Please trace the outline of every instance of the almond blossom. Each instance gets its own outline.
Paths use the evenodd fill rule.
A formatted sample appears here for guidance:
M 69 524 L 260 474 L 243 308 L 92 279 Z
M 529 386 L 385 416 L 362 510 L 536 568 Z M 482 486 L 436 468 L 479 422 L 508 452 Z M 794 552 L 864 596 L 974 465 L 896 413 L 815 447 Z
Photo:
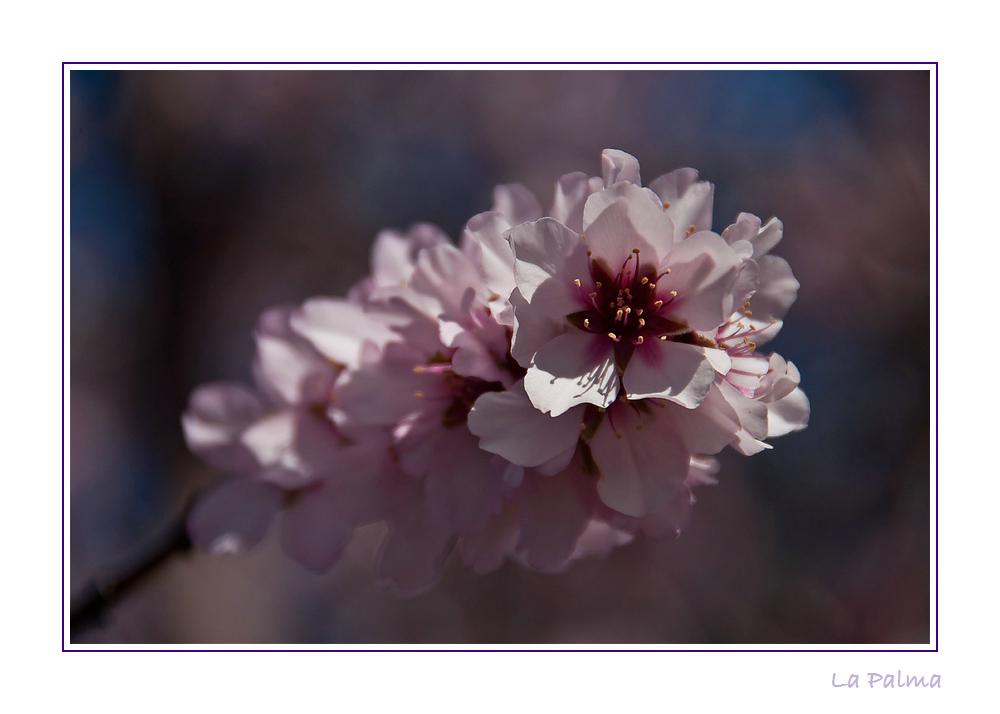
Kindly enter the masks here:
M 182 421 L 190 448 L 214 465 L 236 475 L 203 498 L 189 520 L 194 541 L 211 552 L 241 552 L 260 540 L 281 511 L 283 547 L 290 555 L 316 571 L 332 566 L 356 526 L 381 520 L 388 526 L 373 569 L 400 593 L 415 594 L 433 586 L 452 550 L 475 572 L 491 572 L 508 560 L 542 572 L 560 572 L 580 558 L 603 556 L 639 537 L 671 538 L 686 527 L 697 486 L 715 482 L 716 454 L 728 446 L 748 455 L 770 447 L 765 440 L 805 428 L 810 410 L 795 365 L 757 348 L 777 333 L 799 287 L 786 261 L 768 253 L 782 238 L 783 225 L 744 213 L 720 234 L 711 231 L 714 188 L 691 169 L 674 170 L 643 188 L 637 159 L 619 150 L 604 151 L 600 178 L 574 172 L 559 179 L 547 214 L 529 190 L 515 183 L 496 187 L 492 209 L 468 220 L 458 246 L 430 223 L 379 233 L 372 249 L 371 274 L 354 285 L 346 298 L 319 297 L 264 313 L 257 331 L 256 390 L 222 383 L 197 388 Z

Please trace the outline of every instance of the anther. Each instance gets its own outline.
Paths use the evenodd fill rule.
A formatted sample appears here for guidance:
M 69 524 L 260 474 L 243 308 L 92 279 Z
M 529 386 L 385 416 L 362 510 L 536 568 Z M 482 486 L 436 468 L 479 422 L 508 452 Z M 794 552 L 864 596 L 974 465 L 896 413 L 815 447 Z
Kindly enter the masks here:
M 627 306 L 624 308 L 624 312 L 627 314 L 631 313 L 631 308 Z
M 595 298 L 597 295 L 597 293 L 595 292 L 591 292 L 589 295 L 590 298 Z
M 636 339 L 635 344 L 639 345 L 643 344 L 644 339 L 642 335 L 639 335 Z
M 752 312 L 749 310 L 745 310 L 743 314 L 747 317 L 751 317 L 752 316 Z
M 590 324 L 590 322 L 588 318 L 584 318 L 583 323 L 585 328 L 589 328 Z
M 671 292 L 670 290 L 670 294 L 672 297 L 676 297 L 677 295 L 677 291 L 672 290 Z
M 658 338 L 662 341 L 666 341 L 667 340 L 667 336 L 665 335 L 663 335 Z
M 622 319 L 624 311 L 623 309 L 619 308 L 616 313 L 616 321 Z
M 609 332 L 608 334 L 609 338 L 610 338 L 616 342 L 620 342 L 620 337 L 616 336 L 613 332 Z
M 663 207 L 664 209 L 668 209 L 670 207 L 671 203 L 672 202 L 666 201 L 663 202 Z
M 662 306 L 663 304 L 663 300 L 658 300 L 654 302 L 654 308 L 658 308 Z
M 640 249 L 636 248 L 635 247 L 632 251 L 633 253 L 638 255 L 640 253 Z
M 643 309 L 641 308 L 637 308 L 636 312 L 637 316 L 641 316 L 643 313 Z
M 419 390 L 418 390 L 414 392 L 414 396 L 419 399 L 423 398 L 424 396 L 423 392 Z
M 574 283 L 577 287 L 581 287 L 581 283 L 580 279 L 574 279 Z
M 671 272 L 672 271 L 668 268 L 666 269 L 665 269 L 663 274 L 665 275 L 669 275 Z
M 643 277 L 640 282 L 641 282 L 642 285 L 644 285 L 649 282 L 649 279 L 647 277 Z
M 592 251 L 587 249 L 586 254 L 589 257 L 593 255 Z M 582 236 L 581 237 L 582 239 Z
M 602 287 L 602 283 L 600 281 L 596 281 L 595 286 L 596 284 L 596 287 L 600 288 Z
M 413 372 L 416 374 L 422 374 L 424 370 L 423 366 L 419 365 L 415 366 L 414 365 Z
M 638 324 L 640 328 L 645 326 L 645 321 L 643 318 L 639 318 L 638 323 Z
M 649 289 L 651 290 L 655 290 L 656 288 L 656 284 L 652 282 L 650 282 L 649 285 Z

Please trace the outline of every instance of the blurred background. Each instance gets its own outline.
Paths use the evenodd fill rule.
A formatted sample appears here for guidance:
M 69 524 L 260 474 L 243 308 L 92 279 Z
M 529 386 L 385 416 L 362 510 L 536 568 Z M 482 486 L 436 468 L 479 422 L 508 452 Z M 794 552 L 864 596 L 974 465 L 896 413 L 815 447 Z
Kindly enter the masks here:
M 900 644 L 930 641 L 929 310 L 929 74 L 925 71 L 75 71 L 71 72 L 71 353 L 70 581 L 73 589 L 117 563 L 179 511 L 188 496 L 219 477 L 185 448 L 179 422 L 190 390 L 206 380 L 251 381 L 252 327 L 265 307 L 318 295 L 340 295 L 366 272 L 369 248 L 378 229 L 431 220 L 456 239 L 466 219 L 489 208 L 494 184 L 523 182 L 548 206 L 556 177 L 576 169 L 599 175 L 601 149 L 620 148 L 638 157 L 645 182 L 680 166 L 693 166 L 717 186 L 713 229 L 720 231 L 741 211 L 782 218 L 786 237 L 774 252 L 788 260 L 802 286 L 779 338 L 767 346 L 796 363 L 813 408 L 809 429 L 773 441 L 775 449 L 749 458 L 723 453 L 719 485 L 700 489 L 691 528 L 674 542 L 637 541 L 604 559 L 579 562 L 562 575 L 539 575 L 509 563 L 493 575 L 477 576 L 451 557 L 439 587 L 417 598 L 400 599 L 370 575 L 379 527 L 364 529 L 332 572 L 315 576 L 283 556 L 273 536 L 246 557 L 176 557 L 116 607 L 103 626 L 79 634 L 74 643 L 519 643 Z

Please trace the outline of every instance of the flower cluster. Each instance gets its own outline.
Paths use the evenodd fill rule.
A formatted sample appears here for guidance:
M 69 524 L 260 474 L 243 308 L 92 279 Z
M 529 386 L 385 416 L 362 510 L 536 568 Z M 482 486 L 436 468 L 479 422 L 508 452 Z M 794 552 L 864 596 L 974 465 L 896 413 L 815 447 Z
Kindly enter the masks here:
M 204 496 L 190 515 L 192 540 L 208 552 L 242 552 L 260 540 L 280 513 L 281 544 L 288 555 L 315 571 L 333 566 L 355 527 L 383 520 L 389 526 L 375 563 L 376 574 L 410 595 L 432 586 L 452 550 L 477 572 L 490 572 L 509 558 L 538 571 L 558 572 L 577 558 L 603 554 L 638 537 L 674 538 L 687 523 L 695 485 L 714 483 L 715 455 L 727 446 L 748 455 L 769 447 L 766 439 L 804 428 L 810 411 L 794 364 L 758 348 L 776 333 L 799 288 L 786 261 L 768 253 L 782 237 L 781 221 L 742 214 L 720 234 L 711 231 L 713 187 L 689 168 L 672 172 L 642 187 L 637 159 L 619 150 L 604 151 L 601 178 L 575 172 L 559 178 L 549 212 L 520 184 L 496 187 L 493 209 L 468 221 L 457 247 L 434 225 L 380 233 L 373 246 L 371 272 L 342 299 L 323 297 L 265 312 L 256 331 L 255 390 L 221 382 L 196 388 L 182 421 L 189 448 L 232 476 Z

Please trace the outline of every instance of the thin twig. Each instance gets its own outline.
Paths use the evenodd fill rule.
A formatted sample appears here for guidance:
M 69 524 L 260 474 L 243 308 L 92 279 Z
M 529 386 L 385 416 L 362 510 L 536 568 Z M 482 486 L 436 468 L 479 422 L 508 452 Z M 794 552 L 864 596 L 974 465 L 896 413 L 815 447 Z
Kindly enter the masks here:
M 175 553 L 185 553 L 191 549 L 192 544 L 188 535 L 186 521 L 196 499 L 191 497 L 180 514 L 156 536 L 152 538 L 115 569 L 105 574 L 96 576 L 82 587 L 71 600 L 70 634 L 71 638 L 87 628 L 101 624 L 104 613 L 135 586 L 149 576 Z

